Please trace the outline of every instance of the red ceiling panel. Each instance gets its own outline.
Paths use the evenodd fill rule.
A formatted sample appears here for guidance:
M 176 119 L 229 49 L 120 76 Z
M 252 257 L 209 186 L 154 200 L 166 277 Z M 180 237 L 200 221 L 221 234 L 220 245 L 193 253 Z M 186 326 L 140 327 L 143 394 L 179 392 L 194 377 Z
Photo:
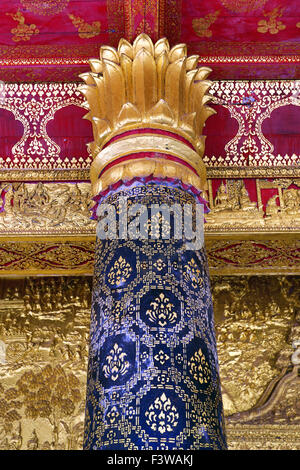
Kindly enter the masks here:
M 0 79 L 7 81 L 73 81 L 87 66 L 87 60 L 98 55 L 99 48 L 103 44 L 117 45 L 119 38 L 125 37 L 131 40 L 139 33 L 146 32 L 155 40 L 162 36 L 167 36 L 172 45 L 180 41 L 187 43 L 189 54 L 199 54 L 202 59 L 214 69 L 213 79 L 263 78 L 298 78 L 300 65 L 299 53 L 300 29 L 299 0 L 211 0 L 206 2 L 198 0 L 50 0 L 2 0 L 0 22 Z

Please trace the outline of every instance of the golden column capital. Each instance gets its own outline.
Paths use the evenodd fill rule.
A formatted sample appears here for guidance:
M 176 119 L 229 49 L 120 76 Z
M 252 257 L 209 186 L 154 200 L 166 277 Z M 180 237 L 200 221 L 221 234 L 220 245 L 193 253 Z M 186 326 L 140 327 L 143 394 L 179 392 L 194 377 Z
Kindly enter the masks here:
M 170 49 L 167 39 L 161 39 L 154 44 L 146 34 L 140 34 L 131 45 L 126 39 L 121 39 L 117 49 L 104 45 L 100 49 L 100 59 L 90 59 L 91 71 L 79 75 L 86 82 L 78 88 L 87 98 L 83 105 L 88 111 L 86 118 L 92 122 L 94 141 L 88 144 L 94 159 L 91 169 L 92 190 L 95 195 L 120 179 L 124 180 L 139 176 L 152 176 L 177 178 L 200 189 L 205 189 L 206 182 L 205 167 L 202 160 L 206 138 L 202 134 L 206 119 L 216 112 L 206 104 L 212 98 L 208 93 L 211 83 L 207 78 L 212 69 L 205 67 L 197 67 L 199 55 L 187 56 L 186 44 L 179 44 Z

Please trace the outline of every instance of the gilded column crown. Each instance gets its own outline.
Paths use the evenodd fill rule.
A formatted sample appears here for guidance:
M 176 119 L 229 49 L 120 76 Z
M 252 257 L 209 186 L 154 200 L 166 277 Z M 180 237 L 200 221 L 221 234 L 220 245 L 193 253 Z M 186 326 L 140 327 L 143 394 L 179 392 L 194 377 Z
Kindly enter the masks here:
M 83 105 L 89 112 L 84 117 L 92 122 L 94 141 L 88 145 L 95 159 L 112 138 L 137 129 L 159 129 L 180 137 L 182 141 L 187 141 L 191 149 L 191 158 L 187 157 L 186 160 L 199 175 L 199 167 L 203 153 L 205 138 L 202 133 L 206 119 L 216 112 L 206 104 L 211 98 L 208 91 L 212 83 L 206 79 L 211 71 L 208 67 L 197 68 L 199 55 L 187 56 L 186 44 L 179 44 L 170 49 L 167 39 L 161 39 L 154 44 L 146 34 L 140 34 L 131 45 L 126 39 L 121 39 L 117 50 L 109 46 L 102 46 L 100 50 L 100 59 L 90 59 L 91 72 L 80 74 L 85 83 L 79 87 L 86 99 Z M 98 163 L 95 170 L 94 179 L 98 178 L 104 164 Z M 107 159 L 104 165 L 110 164 Z M 154 144 L 153 149 L 158 150 Z M 91 173 L 93 179 L 93 168 Z

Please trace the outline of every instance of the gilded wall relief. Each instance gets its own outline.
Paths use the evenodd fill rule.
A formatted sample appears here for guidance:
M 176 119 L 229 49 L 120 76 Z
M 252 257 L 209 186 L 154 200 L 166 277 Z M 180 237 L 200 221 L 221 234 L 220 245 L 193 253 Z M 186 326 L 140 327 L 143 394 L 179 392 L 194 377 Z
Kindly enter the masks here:
M 275 449 L 300 450 L 300 408 L 299 404 L 300 396 L 300 352 L 299 329 L 299 309 L 296 318 L 296 326 L 292 327 L 292 333 L 289 339 L 290 341 L 294 335 L 299 338 L 292 343 L 294 351 L 290 357 L 289 364 L 287 360 L 285 366 L 279 375 L 273 380 L 269 384 L 259 401 L 254 408 L 241 412 L 236 413 L 227 418 L 227 431 L 230 437 L 232 448 L 237 449 L 258 449 L 263 448 L 269 450 Z
M 208 180 L 208 191 L 204 193 L 204 197 L 209 201 L 211 211 L 206 216 L 206 222 L 205 229 L 208 234 L 213 232 L 254 231 L 270 233 L 274 231 L 283 231 L 296 232 L 300 230 L 300 184 L 297 178 L 280 178 L 272 179 L 236 179 Z M 0 234 L 42 234 L 59 233 L 63 234 L 76 233 L 94 235 L 96 223 L 90 219 L 93 203 L 91 199 L 90 184 L 86 182 L 63 183 L 45 182 L 34 183 L 1 181 L 0 186 Z M 249 184 L 253 189 L 249 195 Z
M 270 382 L 279 375 L 281 370 L 289 366 L 293 352 L 292 343 L 299 337 L 300 277 L 269 277 L 261 276 L 243 277 L 213 277 L 212 279 L 216 327 L 217 332 L 218 352 L 225 410 L 227 416 L 235 413 L 253 408 L 256 404 Z
M 91 300 L 91 278 L 29 278 L 15 281 L 3 280 L 0 285 L 0 449 L 82 449 L 82 442 L 85 395 L 90 306 Z
M 92 282 L 91 277 L 57 277 L 45 278 L 0 279 L 0 449 L 82 449 L 86 380 L 87 358 Z M 298 429 L 299 413 L 296 397 L 299 390 L 292 381 L 288 382 L 284 378 L 290 370 L 293 346 L 300 338 L 299 298 L 300 288 L 300 277 L 213 277 L 212 281 L 219 360 L 225 412 L 227 416 L 229 448 L 295 448 L 298 439 L 277 439 L 281 429 L 283 436 L 289 436 Z M 264 401 L 269 402 L 276 384 L 284 379 L 286 384 L 277 395 L 276 413 L 271 413 L 267 423 L 254 422 L 248 423 L 245 417 L 254 410 L 263 409 Z M 105 364 L 108 375 L 112 373 L 109 356 Z M 262 420 L 261 415 L 254 411 L 256 420 Z M 193 360 L 201 360 L 201 350 Z M 157 360 L 162 361 L 166 358 L 158 354 Z M 126 356 L 122 364 L 126 367 Z M 110 355 L 117 353 L 113 348 Z
M 232 179 L 222 180 L 218 185 L 214 196 L 213 185 L 213 181 L 209 180 L 209 188 L 208 195 L 211 211 L 206 217 L 207 224 L 206 228 L 209 232 L 211 230 L 238 229 L 251 229 L 265 231 L 279 230 L 300 231 L 300 183 L 299 179 L 278 178 L 273 180 L 259 179 L 255 179 L 255 189 L 251 200 L 245 184 L 249 184 L 246 180 L 238 179 Z M 254 180 L 249 183 L 254 185 Z
M 94 233 L 95 229 L 95 222 L 90 219 L 91 214 L 89 210 L 93 204 L 91 200 L 90 187 L 90 183 L 44 183 L 4 182 L 0 184 L 0 190 L 2 194 L 2 210 L 0 213 L 0 232 L 6 235 L 11 234 L 40 234 L 57 233 L 61 232 L 66 233 Z

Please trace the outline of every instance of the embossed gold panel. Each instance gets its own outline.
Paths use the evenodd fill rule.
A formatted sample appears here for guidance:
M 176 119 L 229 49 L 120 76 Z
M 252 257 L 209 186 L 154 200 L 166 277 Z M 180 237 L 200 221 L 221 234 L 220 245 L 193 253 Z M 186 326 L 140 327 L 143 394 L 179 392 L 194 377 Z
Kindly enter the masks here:
M 0 449 L 81 449 L 82 445 L 88 342 L 92 277 L 59 277 L 51 278 L 0 279 Z M 226 277 L 212 276 L 212 282 L 219 360 L 229 445 L 230 449 L 299 449 L 299 411 L 296 398 L 298 390 L 290 379 L 287 383 L 286 369 L 291 368 L 292 343 L 299 338 L 299 277 L 268 277 L 264 276 Z M 278 383 L 273 419 L 264 423 L 262 403 L 272 397 L 272 382 Z M 248 413 L 254 406 L 258 406 L 258 411 Z M 256 423 L 248 424 L 255 415 Z M 161 354 L 156 360 L 165 361 Z

